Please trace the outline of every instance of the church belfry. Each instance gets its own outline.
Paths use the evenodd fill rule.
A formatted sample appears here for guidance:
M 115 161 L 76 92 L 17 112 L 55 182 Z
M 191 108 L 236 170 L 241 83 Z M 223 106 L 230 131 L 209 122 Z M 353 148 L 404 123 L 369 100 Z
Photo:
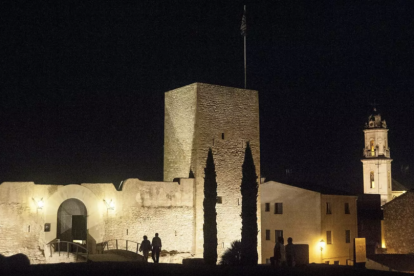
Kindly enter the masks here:
M 364 194 L 380 194 L 381 198 L 381 205 L 382 205 L 392 200 L 392 190 L 391 167 L 392 160 L 390 157 L 390 150 L 388 144 L 388 129 L 385 120 L 381 120 L 381 116 L 374 107 L 373 113 L 368 117 L 368 121 L 365 125 L 364 133 L 365 143 L 365 147 L 363 150 L 363 159 L 361 160 L 363 164 L 363 172 Z

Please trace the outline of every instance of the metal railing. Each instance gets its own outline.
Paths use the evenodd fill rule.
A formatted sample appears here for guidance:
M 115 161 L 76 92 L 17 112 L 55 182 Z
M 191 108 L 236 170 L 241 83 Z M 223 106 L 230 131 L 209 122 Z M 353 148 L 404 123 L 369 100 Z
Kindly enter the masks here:
M 364 149 L 363 152 L 363 156 L 367 158 L 369 158 L 378 157 L 378 151 L 377 149 L 373 151 L 368 149 Z M 390 150 L 388 149 L 383 151 L 385 152 L 383 153 L 384 157 L 390 158 Z
M 103 250 L 98 250 L 96 251 L 101 251 L 102 254 L 105 250 L 124 250 L 132 252 L 138 254 L 139 248 L 140 243 L 134 241 L 121 239 L 113 239 L 97 244 L 97 248 L 99 245 L 102 249 Z
M 66 241 L 61 241 L 57 239 L 48 243 L 48 244 L 50 248 L 50 256 L 51 258 L 53 256 L 53 252 L 58 252 L 59 256 L 62 251 L 61 248 L 66 248 L 67 257 L 69 257 L 70 253 L 75 254 L 76 254 L 76 260 L 78 260 L 79 256 L 80 255 L 85 256 L 86 254 L 86 260 L 87 260 L 89 256 L 89 252 L 87 248 L 77 243 Z M 72 252 L 70 249 L 72 244 L 76 249 L 76 252 Z M 79 248 L 80 249 L 84 250 L 84 252 L 79 252 Z M 62 246 L 65 245 L 67 246 Z

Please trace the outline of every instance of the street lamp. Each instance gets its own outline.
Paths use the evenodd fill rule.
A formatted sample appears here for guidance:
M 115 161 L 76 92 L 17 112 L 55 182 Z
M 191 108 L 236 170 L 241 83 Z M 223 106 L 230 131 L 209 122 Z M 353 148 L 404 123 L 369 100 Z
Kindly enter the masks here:
M 325 243 L 323 239 L 322 238 L 319 242 L 320 249 L 321 251 L 321 263 L 323 261 L 323 257 L 322 253 L 325 246 Z

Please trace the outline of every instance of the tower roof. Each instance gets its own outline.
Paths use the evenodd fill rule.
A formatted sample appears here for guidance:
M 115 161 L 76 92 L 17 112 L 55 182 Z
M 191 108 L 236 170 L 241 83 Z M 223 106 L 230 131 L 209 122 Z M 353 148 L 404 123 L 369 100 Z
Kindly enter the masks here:
M 381 120 L 381 116 L 379 112 L 377 111 L 376 107 L 374 107 L 372 112 L 371 113 L 368 117 L 368 121 L 365 125 L 365 128 L 387 128 L 386 122 L 385 120 Z

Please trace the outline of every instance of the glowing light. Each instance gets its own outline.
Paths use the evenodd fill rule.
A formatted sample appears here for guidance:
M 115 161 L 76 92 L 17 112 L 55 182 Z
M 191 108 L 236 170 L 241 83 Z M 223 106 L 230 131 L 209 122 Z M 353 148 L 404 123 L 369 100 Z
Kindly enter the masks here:
M 35 200 L 33 197 L 32 200 L 36 203 L 37 207 L 37 209 L 42 209 L 44 206 L 44 202 L 42 197 L 40 200 Z
M 103 201 L 104 201 L 108 210 L 113 210 L 115 209 L 115 205 L 113 201 L 112 202 L 112 198 L 109 202 L 104 199 Z
M 325 246 L 325 242 L 322 238 L 319 242 L 320 249 L 322 252 Z

